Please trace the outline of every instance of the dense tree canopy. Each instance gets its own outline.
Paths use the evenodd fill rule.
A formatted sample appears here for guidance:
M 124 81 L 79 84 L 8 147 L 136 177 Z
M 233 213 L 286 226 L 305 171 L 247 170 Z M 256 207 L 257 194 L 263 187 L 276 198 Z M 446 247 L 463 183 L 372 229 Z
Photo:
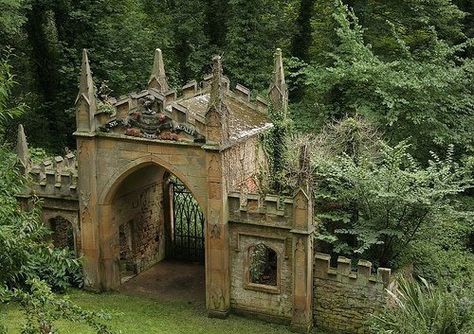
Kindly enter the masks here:
M 208 0 L 186 1 L 126 0 L 119 3 L 110 0 L 82 1 L 3 0 L 0 29 L 1 53 L 5 56 L 8 46 L 12 55 L 10 60 L 16 80 L 20 82 L 13 95 L 18 102 L 25 102 L 29 107 L 22 120 L 35 143 L 58 152 L 64 145 L 73 146 L 73 103 L 76 96 L 80 51 L 84 47 L 90 50 L 95 81 L 98 85 L 105 80 L 116 96 L 144 88 L 149 70 L 154 48 L 159 47 L 164 50 L 167 71 L 173 85 L 179 86 L 208 72 L 211 55 L 217 53 L 223 56 L 226 73 L 234 83 L 239 82 L 258 90 L 266 90 L 271 72 L 273 49 L 281 47 L 287 59 L 294 57 L 287 67 L 297 72 L 291 74 L 294 123 L 304 129 L 317 129 L 333 118 L 359 111 L 384 128 L 389 137 L 397 141 L 413 135 L 414 141 L 428 150 L 454 144 L 469 152 L 471 146 L 469 132 L 472 122 L 472 44 L 468 38 L 473 36 L 472 3 L 468 1 L 435 0 L 425 1 L 416 0 L 387 2 L 359 0 L 344 1 L 353 11 L 346 12 L 340 1 L 326 0 L 317 1 L 299 0 L 216 1 Z

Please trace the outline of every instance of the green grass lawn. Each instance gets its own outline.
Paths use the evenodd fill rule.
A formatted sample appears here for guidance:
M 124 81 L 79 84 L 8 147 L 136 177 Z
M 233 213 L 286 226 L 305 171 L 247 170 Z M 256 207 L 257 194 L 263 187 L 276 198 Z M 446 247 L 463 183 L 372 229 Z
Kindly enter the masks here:
M 109 313 L 113 318 L 108 322 L 113 330 L 128 334 L 164 333 L 168 334 L 181 333 L 190 333 L 223 334 L 227 333 L 248 334 L 254 333 L 277 334 L 290 334 L 288 327 L 281 325 L 270 324 L 260 321 L 231 315 L 225 320 L 207 318 L 204 308 L 182 302 L 162 302 L 155 300 L 128 296 L 116 293 L 97 294 L 76 290 L 69 293 L 70 298 L 81 306 L 90 310 L 103 310 Z M 17 307 L 12 306 L 7 308 L 6 323 L 9 333 L 20 333 L 22 322 L 22 315 Z M 93 333 L 93 331 L 84 326 L 72 323 L 58 322 L 57 327 L 61 333 L 76 333 L 80 334 Z

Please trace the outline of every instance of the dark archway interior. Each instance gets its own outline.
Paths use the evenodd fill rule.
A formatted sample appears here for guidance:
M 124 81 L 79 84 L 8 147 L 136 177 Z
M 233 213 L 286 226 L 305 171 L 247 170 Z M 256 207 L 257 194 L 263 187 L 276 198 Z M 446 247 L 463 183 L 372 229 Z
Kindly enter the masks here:
M 161 166 L 149 164 L 133 172 L 124 179 L 118 188 L 112 202 L 113 221 L 116 228 L 120 262 L 121 278 L 123 283 L 138 274 L 148 270 L 164 260 L 177 260 L 185 262 L 197 262 L 204 263 L 204 216 L 192 194 L 180 180 Z

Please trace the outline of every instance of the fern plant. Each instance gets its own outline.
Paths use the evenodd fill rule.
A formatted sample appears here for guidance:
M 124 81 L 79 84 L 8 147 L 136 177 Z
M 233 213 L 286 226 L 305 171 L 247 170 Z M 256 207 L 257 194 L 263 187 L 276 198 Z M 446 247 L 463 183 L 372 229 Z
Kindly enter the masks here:
M 398 279 L 398 289 L 394 292 L 388 291 L 392 305 L 385 310 L 382 314 L 374 317 L 370 327 L 372 333 L 383 334 L 395 333 L 400 334 L 465 334 L 472 333 L 474 326 L 473 301 L 466 297 L 460 297 L 442 287 L 436 287 L 429 284 L 425 279 L 421 278 L 419 283 L 415 281 L 411 281 L 405 278 Z

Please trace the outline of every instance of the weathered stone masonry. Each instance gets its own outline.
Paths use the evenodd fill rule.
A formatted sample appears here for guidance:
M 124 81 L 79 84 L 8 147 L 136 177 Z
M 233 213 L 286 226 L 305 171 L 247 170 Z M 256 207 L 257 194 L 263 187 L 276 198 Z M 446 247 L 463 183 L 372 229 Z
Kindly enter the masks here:
M 199 84 L 194 80 L 182 87 L 180 95 L 168 86 L 161 51 L 157 48 L 151 76 L 146 90 L 116 99 L 110 98 L 104 102 L 115 110 L 112 114 L 100 110 L 87 54 L 84 49 L 79 91 L 76 101 L 77 143 L 77 156 L 68 150 L 65 156 L 35 164 L 31 162 L 23 126 L 19 128 L 17 149 L 20 169 L 31 177 L 31 185 L 18 197 L 25 205 L 36 196 L 44 199 L 43 216 L 45 223 L 58 217 L 71 224 L 76 252 L 84 258 L 85 286 L 98 291 L 116 289 L 124 280 L 123 272 L 139 273 L 165 258 L 171 223 L 167 176 L 174 175 L 189 189 L 205 217 L 204 233 L 206 285 L 206 306 L 209 316 L 224 318 L 231 311 L 290 325 L 294 332 L 309 333 L 314 326 L 343 333 L 362 333 L 365 317 L 384 305 L 385 289 L 390 277 L 388 269 L 379 269 L 379 276 L 370 276 L 370 264 L 360 261 L 357 273 L 352 272 L 349 260 L 340 257 L 337 270 L 329 267 L 329 256 L 314 253 L 315 220 L 309 178 L 301 177 L 291 197 L 260 193 L 259 172 L 267 171 L 267 160 L 260 144 L 260 135 L 273 126 L 268 117 L 269 103 L 261 97 L 252 102 L 250 90 L 238 84 L 232 89 L 228 79 L 224 76 L 220 57 L 213 57 L 213 72 Z M 274 112 L 287 114 L 288 90 L 285 81 L 281 50 L 276 51 L 273 78 L 268 95 Z M 270 251 L 272 260 L 265 260 L 271 270 L 271 279 L 261 280 L 250 279 L 252 253 L 258 246 Z M 300 170 L 309 171 L 309 160 L 302 154 Z M 64 244 L 64 235 L 57 239 Z
M 335 333 L 365 333 L 364 324 L 368 319 L 372 315 L 384 307 L 386 303 L 386 293 L 390 280 L 390 269 L 379 268 L 376 274 L 372 274 L 372 264 L 367 261 L 359 261 L 355 272 L 351 270 L 351 260 L 343 257 L 338 258 L 336 268 L 330 267 L 330 256 L 326 254 L 316 253 L 314 265 L 314 295 L 313 310 L 316 327 Z
M 128 262 L 133 268 L 134 273 L 142 272 L 165 257 L 164 223 L 162 205 L 162 188 L 163 170 L 158 170 L 153 168 L 149 168 L 140 171 L 140 176 L 130 177 L 127 183 L 124 184 L 119 191 L 115 202 L 114 215 L 113 220 L 116 225 L 129 232 L 128 239 L 124 241 L 129 244 L 130 252 Z M 143 184 L 142 180 L 152 180 L 150 184 Z
M 235 193 L 229 195 L 229 208 L 231 256 L 231 306 L 240 312 L 264 315 L 278 321 L 290 323 L 292 315 L 293 297 L 292 280 L 287 278 L 292 277 L 292 236 L 290 232 L 292 224 L 292 212 L 293 200 L 289 198 L 281 198 L 274 196 L 269 196 L 263 199 L 258 196 L 250 194 L 239 194 Z M 278 258 L 277 288 L 272 291 L 263 287 L 249 286 L 247 274 L 248 267 L 249 247 L 257 244 L 262 243 L 276 251 Z

